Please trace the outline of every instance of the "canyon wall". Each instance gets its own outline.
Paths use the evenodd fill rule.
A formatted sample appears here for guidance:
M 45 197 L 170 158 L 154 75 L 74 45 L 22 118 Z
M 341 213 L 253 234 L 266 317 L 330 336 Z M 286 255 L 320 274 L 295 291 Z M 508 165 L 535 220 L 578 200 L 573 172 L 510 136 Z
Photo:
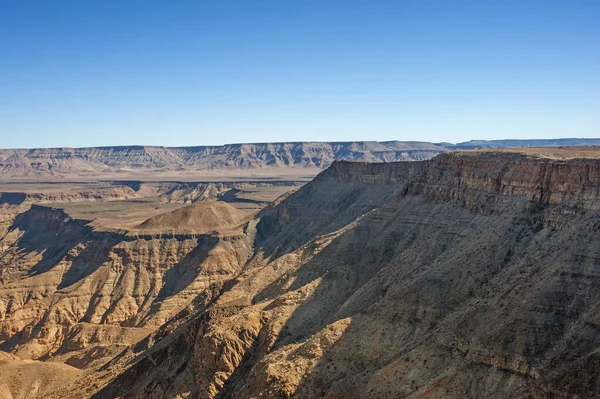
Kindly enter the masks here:
M 3 350 L 25 357 L 61 362 L 89 370 L 66 389 L 53 391 L 49 397 L 140 398 L 310 398 L 462 398 L 466 397 L 515 398 L 595 397 L 599 391 L 600 291 L 597 286 L 600 271 L 600 161 L 596 158 L 562 160 L 503 152 L 445 153 L 429 161 L 388 163 L 336 162 L 305 186 L 265 208 L 236 235 L 129 236 L 88 231 L 86 223 L 38 206 L 5 220 L 5 242 L 1 256 L 5 282 L 0 288 Z
M 475 155 L 459 153 L 443 155 L 429 162 L 378 164 L 337 162 L 293 195 L 262 211 L 258 218 L 254 255 L 208 309 L 184 316 L 170 334 L 158 335 L 155 347 L 138 347 L 106 367 L 119 375 L 93 397 L 102 398 L 126 394 L 135 397 L 303 398 L 310 397 L 338 398 L 593 397 L 600 391 L 598 358 L 600 290 L 595 286 L 600 262 L 598 208 L 598 160 L 561 161 L 495 153 Z

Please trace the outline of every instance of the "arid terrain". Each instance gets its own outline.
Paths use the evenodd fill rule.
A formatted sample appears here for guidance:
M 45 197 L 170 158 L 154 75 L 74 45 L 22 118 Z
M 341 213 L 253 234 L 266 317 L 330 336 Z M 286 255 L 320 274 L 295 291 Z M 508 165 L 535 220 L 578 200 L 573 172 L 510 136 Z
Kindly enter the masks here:
M 169 181 L 195 182 L 200 181 L 238 181 L 262 179 L 281 180 L 309 180 L 337 159 L 377 162 L 388 161 L 407 161 L 428 159 L 446 150 L 445 146 L 423 142 L 347 142 L 341 143 L 300 142 L 292 143 L 236 144 L 220 146 L 180 147 L 127 146 L 115 147 L 28 149 L 0 150 L 0 171 L 3 181 L 96 181 L 100 179 L 111 181 L 133 180 L 162 182 Z
M 275 158 L 276 167 L 232 161 L 206 166 L 206 146 L 182 170 L 177 167 L 191 152 L 153 147 L 164 158 L 139 156 L 157 167 L 142 173 L 129 157 L 126 168 L 115 152 L 109 166 L 106 153 L 66 151 L 60 156 L 39 154 L 39 169 L 31 169 L 29 154 L 2 155 L 0 194 L 0 398 L 591 398 L 600 396 L 600 288 L 600 147 L 573 147 L 461 150 L 422 144 L 396 150 L 414 153 L 408 158 L 364 155 L 316 157 L 317 148 L 300 167 L 286 165 L 287 155 Z M 179 172 L 185 179 L 161 179 Z M 311 181 L 308 171 L 321 172 Z
M 0 182 L 78 182 L 82 183 L 97 182 L 128 182 L 132 184 L 144 182 L 223 182 L 257 180 L 309 180 L 336 160 L 372 162 L 415 161 L 426 160 L 446 151 L 484 148 L 581 146 L 600 145 L 600 139 L 572 139 L 528 140 L 475 140 L 456 144 L 412 141 L 395 141 L 379 142 L 371 141 L 349 142 L 311 142 L 232 144 L 220 146 L 174 147 L 130 146 L 76 148 L 0 149 Z

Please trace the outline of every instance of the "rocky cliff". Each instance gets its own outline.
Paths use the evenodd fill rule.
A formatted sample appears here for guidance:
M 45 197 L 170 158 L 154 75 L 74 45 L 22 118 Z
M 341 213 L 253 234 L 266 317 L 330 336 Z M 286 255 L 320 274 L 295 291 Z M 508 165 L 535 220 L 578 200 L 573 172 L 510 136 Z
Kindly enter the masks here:
M 328 166 L 336 159 L 359 160 L 371 162 L 417 160 L 428 159 L 446 150 L 445 147 L 431 143 L 417 142 L 348 142 L 344 143 L 308 142 L 290 143 L 236 144 L 219 146 L 178 147 L 127 146 L 117 147 L 0 150 L 0 174 L 5 178 L 32 177 L 89 176 L 118 172 L 122 175 L 136 171 L 148 173 L 153 171 L 170 172 L 177 175 L 191 171 L 209 171 L 246 170 L 266 168 L 271 169 L 282 169 L 295 168 L 319 170 Z
M 596 159 L 561 161 L 510 154 L 476 154 L 455 153 L 418 163 L 375 164 L 336 162 L 312 182 L 259 215 L 254 254 L 230 285 L 207 310 L 190 315 L 169 334 L 157 335 L 157 345 L 138 348 L 105 368 L 120 375 L 94 396 L 100 398 L 126 394 L 132 397 L 269 397 L 381 398 L 396 397 L 595 397 L 599 391 L 597 348 L 600 338 L 596 309 L 600 306 L 600 291 L 594 287 L 600 256 L 596 243 L 600 237 L 598 218 L 599 163 Z
M 57 178 L 83 178 L 95 180 L 102 176 L 122 181 L 130 176 L 152 178 L 148 173 L 174 177 L 192 177 L 200 171 L 222 173 L 226 171 L 245 172 L 264 169 L 264 173 L 277 170 L 282 171 L 300 169 L 313 176 L 319 171 L 327 167 L 335 160 L 347 160 L 369 162 L 385 162 L 427 160 L 445 151 L 463 149 L 579 146 L 600 145 L 600 139 L 550 139 L 546 140 L 474 140 L 457 144 L 404 141 L 317 142 L 233 144 L 219 146 L 174 147 L 128 146 L 76 148 L 21 149 L 0 149 L 0 179 L 7 180 Z
M 239 236 L 220 237 L 182 237 L 93 238 L 81 222 L 65 220 L 62 214 L 16 216 L 7 236 L 16 244 L 6 247 L 3 269 L 11 270 L 4 285 L 4 308 L 3 351 L 45 358 L 49 356 L 89 370 L 69 388 L 52 392 L 55 397 L 208 398 L 417 398 L 514 397 L 519 398 L 596 397 L 600 391 L 599 325 L 600 291 L 597 287 L 600 261 L 600 151 L 581 159 L 565 159 L 504 152 L 450 152 L 428 161 L 387 163 L 335 162 L 310 183 L 262 210 Z M 86 244 L 105 248 L 108 258 L 92 273 L 87 267 L 101 250 L 94 249 L 87 258 L 71 250 L 81 243 L 57 245 L 49 233 L 46 239 L 26 236 L 33 216 L 37 226 L 47 225 L 61 237 L 80 235 Z M 99 345 L 94 336 L 120 343 L 119 350 L 95 357 L 80 347 Z M 153 294 L 169 284 L 168 274 L 189 275 L 189 290 L 165 289 L 165 296 Z M 200 245 L 217 258 L 209 264 L 203 256 L 182 262 Z M 43 290 L 35 279 L 56 274 Z M 129 332 L 148 327 L 146 338 Z M 147 302 L 168 310 L 152 312 Z M 177 301 L 178 306 L 167 306 L 168 300 Z

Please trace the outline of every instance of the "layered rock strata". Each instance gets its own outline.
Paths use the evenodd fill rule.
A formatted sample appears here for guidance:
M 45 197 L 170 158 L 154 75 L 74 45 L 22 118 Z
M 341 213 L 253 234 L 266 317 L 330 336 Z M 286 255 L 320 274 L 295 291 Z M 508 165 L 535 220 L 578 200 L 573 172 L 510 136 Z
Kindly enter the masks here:
M 518 155 L 458 153 L 443 155 L 429 162 L 385 164 L 336 162 L 312 182 L 259 215 L 254 255 L 208 309 L 191 315 L 168 334 L 157 337 L 156 345 L 125 355 L 129 366 L 93 397 L 101 398 L 122 395 L 133 397 L 279 398 L 498 397 L 595 397 L 598 393 L 598 361 L 600 292 L 594 281 L 598 278 L 600 226 L 598 208 L 598 160 L 555 161 Z M 126 364 L 117 359 L 106 370 L 119 370 Z
M 75 265 L 79 256 L 70 249 L 41 251 L 35 239 L 13 233 L 15 245 L 29 245 L 4 286 L 15 304 L 4 307 L 3 319 L 8 326 L 23 320 L 15 332 L 6 327 L 2 349 L 21 354 L 54 355 L 94 370 L 77 379 L 68 389 L 54 392 L 54 397 L 114 398 L 417 398 L 516 397 L 516 398 L 594 397 L 600 392 L 600 165 L 597 159 L 557 160 L 509 153 L 446 153 L 428 162 L 370 164 L 338 161 L 300 190 L 265 207 L 238 237 L 120 238 L 115 243 L 94 239 L 97 246 L 106 245 L 108 259 L 92 274 Z M 180 306 L 167 307 L 168 298 L 179 301 L 179 289 L 168 288 L 155 313 L 145 298 L 171 282 L 166 276 L 171 269 L 179 277 L 196 264 L 212 285 L 197 277 Z M 104 336 L 123 343 L 119 350 L 86 363 L 91 356 L 78 349 L 101 327 Z M 206 245 L 215 260 L 176 261 L 194 249 Z M 60 216 L 47 216 L 44 222 L 54 230 L 80 231 Z M 27 328 L 27 314 L 21 311 L 30 302 L 43 335 Z M 46 275 L 52 288 L 33 294 L 31 280 Z M 146 338 L 131 337 L 129 329 L 150 328 Z M 40 264 L 54 266 L 38 275 L 30 274 Z M 69 326 L 57 341 L 59 324 Z M 89 304 L 78 314 L 74 303 Z M 73 278 L 61 287 L 62 275 Z M 99 292 L 100 302 L 88 293 Z

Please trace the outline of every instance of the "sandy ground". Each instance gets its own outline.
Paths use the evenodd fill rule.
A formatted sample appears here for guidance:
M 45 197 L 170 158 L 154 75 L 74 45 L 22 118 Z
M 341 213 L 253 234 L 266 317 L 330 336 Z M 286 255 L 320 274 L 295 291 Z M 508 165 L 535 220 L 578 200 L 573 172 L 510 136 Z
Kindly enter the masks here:
M 154 196 L 150 198 L 86 202 L 52 203 L 43 205 L 49 207 L 62 209 L 70 216 L 75 219 L 89 220 L 93 229 L 102 231 L 106 230 L 111 231 L 115 230 L 140 231 L 144 230 L 139 227 L 142 223 L 151 218 L 170 213 L 186 206 L 186 204 L 164 202 Z M 229 203 L 231 207 L 240 211 L 247 216 L 253 215 L 269 203 L 285 193 L 297 190 L 299 187 L 282 186 L 268 187 L 254 187 L 241 190 L 234 195 Z M 173 229 L 172 223 L 167 223 L 169 231 Z M 151 230 L 155 232 L 159 230 L 155 225 Z M 202 228 L 203 232 L 207 229 Z
M 241 235 L 242 229 L 242 224 L 254 215 L 256 211 L 248 211 L 240 210 L 225 202 L 219 201 L 201 201 L 194 204 L 183 207 L 170 212 L 160 214 L 149 218 L 140 224 L 131 229 L 132 232 L 142 232 L 147 233 L 172 231 L 173 232 L 187 232 L 199 234 L 205 234 L 213 232 L 227 232 L 232 233 L 236 231 Z
M 84 173 L 80 172 L 70 175 L 44 176 L 40 177 L 34 176 L 21 176 L 13 177 L 0 175 L 0 184 L 33 183 L 81 183 L 130 181 L 149 182 L 227 182 L 268 181 L 309 181 L 323 170 L 318 168 L 284 168 L 278 169 L 258 168 L 253 170 L 189 171 L 176 172 L 170 171 L 166 172 L 160 171 L 134 172 L 108 172 L 100 174 L 96 173 Z
M 75 219 L 80 219 L 92 221 L 91 225 L 97 230 L 112 229 L 131 229 L 148 219 L 157 215 L 170 212 L 182 207 L 186 205 L 179 203 L 168 203 L 162 202 L 156 199 L 137 199 L 133 200 L 106 201 L 88 202 L 82 202 L 47 204 L 47 206 L 63 209 L 68 215 Z
M 52 392 L 65 388 L 75 381 L 75 379 L 81 375 L 82 371 L 70 366 L 61 363 L 53 362 L 44 362 L 20 359 L 13 355 L 4 352 L 0 352 L 0 399 L 43 398 L 48 393 Z
M 80 182 L 76 183 L 60 182 L 55 183 L 41 182 L 3 182 L 0 176 L 0 192 L 13 192 L 36 193 L 42 192 L 47 193 L 58 193 L 72 191 L 87 191 L 113 187 L 113 184 L 106 182 Z

